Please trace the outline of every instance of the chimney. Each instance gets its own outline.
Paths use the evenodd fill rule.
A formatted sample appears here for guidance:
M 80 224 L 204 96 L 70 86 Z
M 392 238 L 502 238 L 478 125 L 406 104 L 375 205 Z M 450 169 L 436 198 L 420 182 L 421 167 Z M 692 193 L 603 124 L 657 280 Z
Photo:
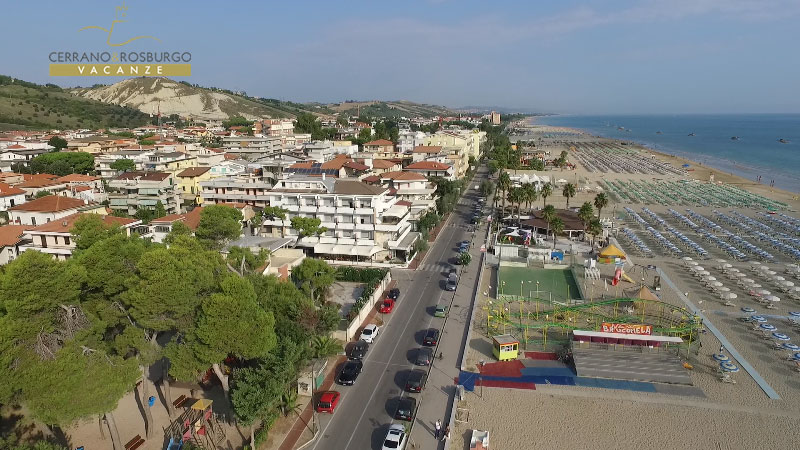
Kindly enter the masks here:
M 373 168 L 373 162 L 372 158 L 365 158 L 363 163 L 371 169 Z
M 326 177 L 326 175 L 323 171 L 322 176 L 322 180 L 325 181 Z

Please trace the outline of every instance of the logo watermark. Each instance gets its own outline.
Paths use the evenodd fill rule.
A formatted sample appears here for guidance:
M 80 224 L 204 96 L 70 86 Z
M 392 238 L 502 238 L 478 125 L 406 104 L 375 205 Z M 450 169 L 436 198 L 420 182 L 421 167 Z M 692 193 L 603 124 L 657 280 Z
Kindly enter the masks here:
M 76 51 L 54 51 L 49 53 L 48 58 L 50 62 L 49 69 L 50 76 L 190 76 L 192 55 L 189 51 L 127 51 L 115 50 L 111 51 L 82 52 Z M 128 7 L 124 4 L 115 7 L 115 16 L 108 28 L 97 26 L 87 26 L 80 28 L 78 32 L 90 30 L 99 30 L 106 33 L 106 44 L 113 48 L 125 46 L 135 41 L 146 40 L 161 42 L 159 38 L 147 35 L 135 36 L 127 39 L 114 37 L 114 32 L 117 25 L 126 22 Z

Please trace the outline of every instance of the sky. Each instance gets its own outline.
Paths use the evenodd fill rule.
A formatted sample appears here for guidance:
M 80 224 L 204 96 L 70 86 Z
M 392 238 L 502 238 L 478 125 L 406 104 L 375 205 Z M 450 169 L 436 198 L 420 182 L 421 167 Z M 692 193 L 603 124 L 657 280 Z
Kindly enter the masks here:
M 161 41 L 144 39 L 128 45 L 125 50 L 192 51 L 192 75 L 185 80 L 201 85 L 245 91 L 250 95 L 296 101 L 337 102 L 347 100 L 406 100 L 456 107 L 471 105 L 498 106 L 541 112 L 588 114 L 631 114 L 800 112 L 800 58 L 796 47 L 800 39 L 800 0 L 740 0 L 480 1 L 476 0 L 336 1 L 239 1 L 235 2 L 126 0 L 127 22 L 117 25 L 115 36 L 153 35 Z M 108 51 L 102 30 L 77 30 L 88 25 L 108 27 L 121 1 L 4 1 L 0 73 L 34 82 L 73 86 L 116 82 L 115 78 L 69 78 L 48 76 L 48 54 L 53 51 Z

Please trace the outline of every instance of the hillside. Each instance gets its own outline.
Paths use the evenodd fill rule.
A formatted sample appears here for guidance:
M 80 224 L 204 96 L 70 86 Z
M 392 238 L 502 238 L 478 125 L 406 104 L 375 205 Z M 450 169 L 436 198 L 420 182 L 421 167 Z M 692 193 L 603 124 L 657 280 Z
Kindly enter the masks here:
M 324 115 L 332 113 L 329 109 L 320 105 L 308 105 L 271 99 L 250 97 L 222 89 L 202 87 L 183 82 L 178 82 L 165 78 L 141 78 L 127 79 L 109 86 L 97 86 L 89 88 L 75 88 L 73 92 L 84 97 L 108 103 L 124 105 L 152 115 L 160 110 L 162 116 L 177 114 L 182 117 L 190 117 L 196 120 L 223 120 L 238 116 L 253 119 L 265 117 L 278 118 L 294 118 L 299 112 L 311 112 L 318 115 Z
M 406 101 L 367 101 L 363 102 L 346 102 L 326 105 L 331 109 L 336 112 L 354 116 L 359 115 L 371 117 L 412 117 L 421 116 L 426 117 L 455 115 L 454 111 L 442 106 L 423 104 Z
M 111 127 L 135 127 L 146 124 L 149 119 L 148 115 L 134 109 L 104 103 L 99 101 L 77 97 L 66 90 L 52 84 L 40 85 L 23 81 L 0 75 L 0 129 L 19 129 L 23 128 L 44 129 L 102 128 Z

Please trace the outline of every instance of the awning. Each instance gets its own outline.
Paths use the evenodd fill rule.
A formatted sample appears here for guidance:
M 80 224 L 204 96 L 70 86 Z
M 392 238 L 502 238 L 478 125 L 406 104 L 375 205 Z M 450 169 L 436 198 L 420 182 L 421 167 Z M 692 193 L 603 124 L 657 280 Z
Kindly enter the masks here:
M 406 250 L 410 249 L 413 245 L 420 237 L 420 232 L 409 232 L 399 243 L 393 246 L 391 245 L 388 247 L 393 250 Z
M 316 244 L 313 249 L 315 254 L 323 254 L 330 253 L 334 246 L 333 244 Z
M 334 245 L 329 253 L 333 254 L 342 255 L 355 255 L 355 247 L 350 245 L 343 245 Z
M 356 255 L 361 256 L 371 256 L 381 251 L 383 249 L 378 246 L 357 246 L 355 247 L 350 247 L 354 249 Z

